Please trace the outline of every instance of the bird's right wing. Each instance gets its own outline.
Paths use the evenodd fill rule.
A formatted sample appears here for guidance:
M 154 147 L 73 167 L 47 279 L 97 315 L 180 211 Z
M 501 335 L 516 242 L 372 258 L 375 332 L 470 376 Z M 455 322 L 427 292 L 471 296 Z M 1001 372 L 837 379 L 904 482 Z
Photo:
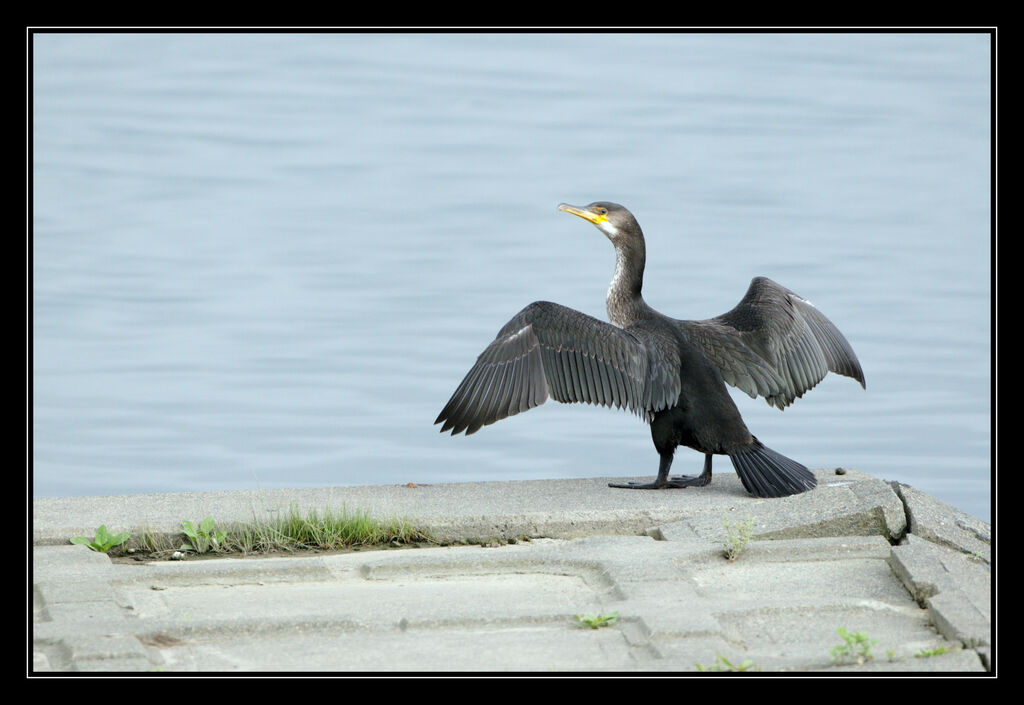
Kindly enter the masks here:
M 508 322 L 479 357 L 434 423 L 443 423 L 441 431 L 474 433 L 483 426 L 540 405 L 550 397 L 560 402 L 580 402 L 627 408 L 649 421 L 652 413 L 674 403 L 679 393 L 678 372 L 670 373 L 667 365 L 654 362 L 645 343 L 633 333 L 564 306 L 544 301 L 530 304 Z

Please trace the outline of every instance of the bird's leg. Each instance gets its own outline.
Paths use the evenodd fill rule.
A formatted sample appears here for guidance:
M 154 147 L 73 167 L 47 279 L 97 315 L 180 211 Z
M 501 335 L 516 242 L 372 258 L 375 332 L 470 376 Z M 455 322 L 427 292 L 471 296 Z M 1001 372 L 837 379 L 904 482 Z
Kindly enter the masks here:
M 701 475 L 697 476 L 681 476 L 671 479 L 669 487 L 704 486 L 710 484 L 712 476 L 712 461 L 713 455 L 706 452 L 704 466 Z
M 705 454 L 705 461 L 702 474 L 698 476 L 680 476 L 669 479 L 669 472 L 673 457 L 671 453 L 661 455 L 658 476 L 656 480 L 650 483 L 609 483 L 609 487 L 632 489 L 651 489 L 680 488 L 694 486 L 704 486 L 710 483 L 712 475 L 712 453 Z

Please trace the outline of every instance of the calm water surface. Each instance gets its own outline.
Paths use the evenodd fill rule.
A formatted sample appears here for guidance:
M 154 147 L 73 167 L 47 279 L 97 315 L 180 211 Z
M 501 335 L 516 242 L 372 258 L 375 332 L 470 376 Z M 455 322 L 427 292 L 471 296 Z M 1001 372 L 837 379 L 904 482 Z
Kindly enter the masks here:
M 868 389 L 834 374 L 783 413 L 733 391 L 749 428 L 768 445 L 812 467 L 848 466 L 916 486 L 988 521 L 991 506 L 990 43 L 987 34 L 859 35 L 112 35 L 35 35 L 33 51 L 33 490 L 35 497 L 335 485 L 654 475 L 658 462 L 646 427 L 627 412 L 550 403 L 466 437 L 441 436 L 432 422 L 478 354 L 512 315 L 534 299 L 554 300 L 601 318 L 615 254 L 605 238 L 587 223 L 555 210 L 558 202 L 618 201 L 636 213 L 648 239 L 647 302 L 676 318 L 704 319 L 732 308 L 755 275 L 767 275 L 813 301 L 846 333 L 864 366 Z M 702 457 L 681 447 L 675 470 L 699 472 Z M 724 456 L 715 470 L 733 472 Z

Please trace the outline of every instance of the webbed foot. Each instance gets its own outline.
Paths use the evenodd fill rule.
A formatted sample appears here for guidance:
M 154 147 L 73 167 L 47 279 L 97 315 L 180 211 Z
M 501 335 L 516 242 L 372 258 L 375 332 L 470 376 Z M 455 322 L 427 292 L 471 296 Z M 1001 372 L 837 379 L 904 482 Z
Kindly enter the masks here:
M 710 481 L 710 475 L 702 475 L 696 476 L 681 476 L 674 478 L 669 478 L 662 482 L 657 480 L 647 483 L 636 482 L 622 483 L 609 483 L 609 487 L 615 488 L 634 489 L 658 489 L 681 488 L 696 486 L 706 486 Z

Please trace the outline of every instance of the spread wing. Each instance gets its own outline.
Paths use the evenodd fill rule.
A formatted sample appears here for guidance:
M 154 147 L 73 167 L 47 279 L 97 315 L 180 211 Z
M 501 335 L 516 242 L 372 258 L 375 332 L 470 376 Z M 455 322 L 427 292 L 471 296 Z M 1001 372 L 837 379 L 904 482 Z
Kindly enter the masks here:
M 680 389 L 678 366 L 653 354 L 642 338 L 634 333 L 566 307 L 549 302 L 536 302 L 526 307 L 508 322 L 478 358 L 435 421 L 443 424 L 441 431 L 474 433 L 483 426 L 540 405 L 550 397 L 560 402 L 583 402 L 628 409 L 649 421 L 653 413 L 675 403 Z
M 864 374 L 852 347 L 835 325 L 807 300 L 767 278 L 756 277 L 743 298 L 729 313 L 707 320 L 678 322 L 684 333 L 701 347 L 707 358 L 717 366 L 726 382 L 742 390 L 752 397 L 763 396 L 770 405 L 783 409 L 821 381 L 829 371 L 855 379 L 865 386 Z

